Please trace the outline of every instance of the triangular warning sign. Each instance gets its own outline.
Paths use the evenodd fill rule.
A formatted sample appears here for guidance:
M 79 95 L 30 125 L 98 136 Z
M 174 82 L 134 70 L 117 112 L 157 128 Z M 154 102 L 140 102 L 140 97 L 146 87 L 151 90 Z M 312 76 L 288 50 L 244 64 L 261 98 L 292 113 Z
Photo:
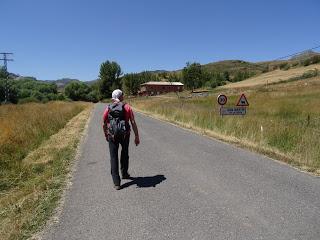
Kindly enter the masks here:
M 238 106 L 249 106 L 249 104 L 247 100 L 245 95 L 243 94 L 242 94 L 239 99 L 237 105 Z

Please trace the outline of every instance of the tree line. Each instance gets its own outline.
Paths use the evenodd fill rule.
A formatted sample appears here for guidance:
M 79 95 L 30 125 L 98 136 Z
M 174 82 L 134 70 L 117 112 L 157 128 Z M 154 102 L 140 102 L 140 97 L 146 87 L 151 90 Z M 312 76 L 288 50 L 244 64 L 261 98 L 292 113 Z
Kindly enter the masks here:
M 14 104 L 19 103 L 36 102 L 40 102 L 44 103 L 50 101 L 61 100 L 59 101 L 70 100 L 76 100 L 96 102 L 98 101 L 96 89 L 82 82 L 71 82 L 65 87 L 64 91 L 58 91 L 58 87 L 55 83 L 36 80 L 35 78 L 31 77 L 25 77 L 18 80 L 14 80 L 4 68 L 0 68 L 0 103 L 4 102 L 6 97 L 6 88 L 8 93 L 7 97 L 7 101 Z
M 5 88 L 9 86 L 9 101 L 13 103 L 38 102 L 45 102 L 55 100 L 89 101 L 94 102 L 104 99 L 110 98 L 113 90 L 117 88 L 123 89 L 126 95 L 138 95 L 141 84 L 150 81 L 159 81 L 180 82 L 184 83 L 186 89 L 193 90 L 199 88 L 214 88 L 229 82 L 233 82 L 240 81 L 252 76 L 254 73 L 241 70 L 231 74 L 227 71 L 221 72 L 215 72 L 209 71 L 203 68 L 200 63 L 195 62 L 191 63 L 188 62 L 184 68 L 180 71 L 173 72 L 159 71 L 157 72 L 145 71 L 138 73 L 133 73 L 123 74 L 121 67 L 117 62 L 107 60 L 100 65 L 100 68 L 98 80 L 90 86 L 84 82 L 78 81 L 74 81 L 67 84 L 63 91 L 59 91 L 56 84 L 37 80 L 33 78 L 24 78 L 16 81 L 10 78 L 9 74 L 2 68 L 0 68 L 0 102 L 5 101 Z M 6 84 L 6 78 L 9 78 L 9 85 Z
M 120 65 L 115 62 L 107 61 L 101 64 L 98 86 L 100 98 L 109 98 L 113 89 L 120 88 L 124 90 L 127 95 L 137 95 L 140 89 L 140 84 L 151 81 L 157 81 L 180 82 L 184 83 L 186 89 L 193 90 L 197 88 L 214 88 L 225 84 L 228 82 L 234 82 L 241 81 L 247 78 L 251 77 L 256 73 L 248 71 L 240 70 L 231 74 L 227 71 L 219 72 L 211 72 L 203 68 L 200 63 L 186 63 L 186 65 L 181 71 L 173 72 L 167 72 L 163 71 L 159 72 L 154 72 L 146 71 L 138 73 L 131 73 L 123 75 L 122 74 Z

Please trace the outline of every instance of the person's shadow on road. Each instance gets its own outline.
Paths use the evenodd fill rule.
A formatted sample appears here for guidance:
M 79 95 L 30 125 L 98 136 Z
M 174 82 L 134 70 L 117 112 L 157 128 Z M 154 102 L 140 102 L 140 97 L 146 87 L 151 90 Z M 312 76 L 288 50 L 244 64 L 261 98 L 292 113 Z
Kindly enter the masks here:
M 156 176 L 144 177 L 131 177 L 128 179 L 132 180 L 132 181 L 125 183 L 121 186 L 122 189 L 136 184 L 137 188 L 142 188 L 155 187 L 163 181 L 166 180 L 166 176 L 165 178 L 164 175 L 154 175 Z

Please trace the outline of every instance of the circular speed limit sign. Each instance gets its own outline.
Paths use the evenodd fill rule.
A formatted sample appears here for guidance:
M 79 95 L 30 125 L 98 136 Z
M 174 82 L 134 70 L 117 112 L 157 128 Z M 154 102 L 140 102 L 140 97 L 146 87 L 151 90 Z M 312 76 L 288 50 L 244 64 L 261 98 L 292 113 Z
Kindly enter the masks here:
M 221 105 L 225 105 L 227 103 L 227 99 L 226 95 L 220 94 L 217 98 L 218 104 Z

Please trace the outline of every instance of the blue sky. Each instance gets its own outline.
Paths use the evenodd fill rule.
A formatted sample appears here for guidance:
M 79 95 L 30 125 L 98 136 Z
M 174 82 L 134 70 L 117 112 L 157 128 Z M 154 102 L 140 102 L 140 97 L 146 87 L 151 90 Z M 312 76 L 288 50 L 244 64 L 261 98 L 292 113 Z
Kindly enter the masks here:
M 219 1 L 199 0 L 163 0 L 159 1 L 145 0 L 37 0 L 0 0 L 1 21 L 0 52 L 6 51 L 13 52 L 15 61 L 8 64 L 9 71 L 27 76 L 33 76 L 39 79 L 51 80 L 66 77 L 90 80 L 98 78 L 100 64 L 107 60 L 117 61 L 121 66 L 124 73 L 161 69 L 172 70 L 184 67 L 187 61 L 196 61 L 202 63 L 230 59 L 239 59 L 251 61 L 271 60 L 292 53 L 320 45 L 320 33 L 319 29 L 320 17 L 320 0 L 306 0 L 302 1 L 276 0 L 261 1 L 255 0 L 224 0 Z

